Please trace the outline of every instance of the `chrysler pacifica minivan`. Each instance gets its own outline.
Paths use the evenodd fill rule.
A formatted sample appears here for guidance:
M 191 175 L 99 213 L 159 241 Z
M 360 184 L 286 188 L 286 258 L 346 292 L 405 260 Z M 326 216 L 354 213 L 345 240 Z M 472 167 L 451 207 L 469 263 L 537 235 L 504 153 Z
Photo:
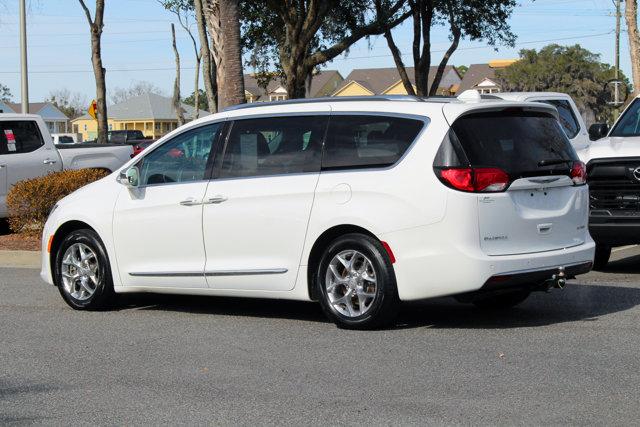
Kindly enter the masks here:
M 165 136 L 113 174 L 66 197 L 55 206 L 44 228 L 42 278 L 58 287 L 63 299 L 74 309 L 98 309 L 109 305 L 115 293 L 139 292 L 267 298 L 319 301 L 326 315 L 342 327 L 376 328 L 392 320 L 401 302 L 449 295 L 485 308 L 506 308 L 522 302 L 531 292 L 563 285 L 565 279 L 590 270 L 595 248 L 587 229 L 588 190 L 585 184 L 585 170 L 557 121 L 557 109 L 545 104 L 481 99 L 477 93 L 466 93 L 458 99 L 428 99 L 412 97 L 333 98 L 244 105 L 191 122 Z

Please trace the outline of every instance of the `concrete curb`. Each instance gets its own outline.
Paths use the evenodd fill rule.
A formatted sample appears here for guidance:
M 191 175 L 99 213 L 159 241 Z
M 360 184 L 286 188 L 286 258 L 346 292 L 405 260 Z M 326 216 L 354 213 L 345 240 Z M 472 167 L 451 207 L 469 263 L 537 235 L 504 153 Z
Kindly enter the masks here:
M 0 250 L 0 268 L 35 268 L 39 269 L 41 265 L 41 251 L 22 251 L 4 250 Z

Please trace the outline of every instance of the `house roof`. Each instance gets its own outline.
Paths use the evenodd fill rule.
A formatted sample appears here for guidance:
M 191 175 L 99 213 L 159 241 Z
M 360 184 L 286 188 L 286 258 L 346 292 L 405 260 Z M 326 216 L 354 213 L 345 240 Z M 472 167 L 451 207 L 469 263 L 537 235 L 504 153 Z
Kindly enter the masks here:
M 351 82 L 355 82 L 359 84 L 377 95 L 382 93 L 400 81 L 400 76 L 396 67 L 391 67 L 387 68 L 354 69 L 338 87 L 334 93 L 339 91 Z M 429 85 L 432 85 L 438 66 L 431 66 L 429 72 Z M 414 71 L 414 67 L 407 67 L 406 69 L 410 82 L 415 85 Z M 443 78 L 453 71 L 457 74 L 457 70 L 452 66 L 445 66 Z M 441 86 L 448 89 L 451 85 L 459 83 L 459 81 Z
M 129 99 L 120 103 L 108 107 L 108 118 L 114 120 L 130 120 L 134 119 L 157 120 L 176 120 L 176 115 L 171 98 L 151 93 L 146 93 Z M 192 116 L 195 108 L 187 104 L 181 103 L 185 117 L 188 118 Z M 92 118 L 86 114 L 74 120 L 84 120 Z M 211 113 L 200 109 L 200 117 L 205 116 Z
M 29 103 L 29 113 L 34 114 L 38 114 L 46 120 L 68 120 L 67 116 L 61 111 L 53 104 L 49 102 L 35 102 L 33 103 Z M 20 103 L 4 102 L 5 108 L 9 108 L 15 113 L 20 113 L 22 108 Z
M 253 74 L 245 74 L 244 77 L 245 90 L 259 99 L 273 93 L 281 86 L 285 89 L 285 84 L 283 80 L 278 78 L 274 78 L 269 81 L 267 85 L 266 90 L 258 85 L 258 81 Z M 306 97 L 316 97 L 320 91 L 327 83 L 330 79 L 337 75 L 341 77 L 337 70 L 323 70 L 314 74 L 311 83 L 311 88 L 307 92 Z
M 517 60 L 495 60 L 490 62 L 487 64 L 471 64 L 468 69 L 463 78 L 460 87 L 460 92 L 471 89 L 475 87 L 486 79 L 491 80 L 495 82 L 496 77 L 495 75 L 496 69 L 505 68 L 513 64 Z

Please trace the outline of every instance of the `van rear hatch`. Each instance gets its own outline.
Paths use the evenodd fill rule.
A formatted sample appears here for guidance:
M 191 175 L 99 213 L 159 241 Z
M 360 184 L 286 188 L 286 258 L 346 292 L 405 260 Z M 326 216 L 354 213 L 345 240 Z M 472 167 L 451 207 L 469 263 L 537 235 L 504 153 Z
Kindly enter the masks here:
M 478 203 L 480 243 L 482 250 L 489 255 L 525 254 L 566 248 L 584 243 L 587 231 L 588 195 L 585 169 L 551 111 L 515 107 L 500 110 L 473 112 L 456 119 L 442 144 L 434 162 L 434 170 L 444 184 L 458 191 L 474 193 Z

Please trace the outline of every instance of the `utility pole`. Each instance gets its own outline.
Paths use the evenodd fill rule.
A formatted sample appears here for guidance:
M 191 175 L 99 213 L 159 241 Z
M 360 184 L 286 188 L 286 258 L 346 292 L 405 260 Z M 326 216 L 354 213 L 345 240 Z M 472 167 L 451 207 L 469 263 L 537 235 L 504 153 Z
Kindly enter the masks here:
M 27 46 L 26 23 L 26 13 L 25 0 L 19 0 L 20 30 L 21 67 L 21 106 L 23 114 L 29 113 L 28 77 L 27 56 Z

